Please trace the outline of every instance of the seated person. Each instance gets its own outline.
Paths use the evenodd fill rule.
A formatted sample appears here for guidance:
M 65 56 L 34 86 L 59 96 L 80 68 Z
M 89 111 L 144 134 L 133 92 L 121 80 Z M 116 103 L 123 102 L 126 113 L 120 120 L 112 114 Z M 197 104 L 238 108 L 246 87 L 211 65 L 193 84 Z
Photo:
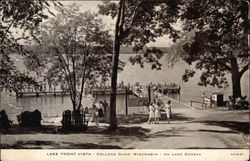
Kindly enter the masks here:
M 245 97 L 237 97 L 235 102 L 238 107 L 239 105 L 239 108 L 246 109 L 248 109 L 249 103 L 249 102 L 245 100 L 247 96 L 243 96 Z
M 5 111 L 6 110 L 2 110 L 0 113 L 0 127 L 2 127 L 6 129 L 7 128 L 9 128 L 12 122 L 13 121 L 9 120 L 7 115 Z

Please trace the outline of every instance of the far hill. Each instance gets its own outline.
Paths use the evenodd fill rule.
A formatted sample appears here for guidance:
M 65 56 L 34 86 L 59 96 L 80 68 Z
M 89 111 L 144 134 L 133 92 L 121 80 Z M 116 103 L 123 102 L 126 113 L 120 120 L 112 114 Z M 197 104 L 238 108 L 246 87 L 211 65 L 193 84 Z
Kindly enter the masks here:
M 135 53 L 132 48 L 132 47 L 125 46 L 121 46 L 120 50 L 120 54 L 134 54 Z M 165 52 L 169 51 L 170 48 L 168 47 L 156 47 L 159 49 L 164 53 L 167 53 Z M 32 48 L 32 46 L 26 45 L 23 46 L 25 50 L 30 50 L 28 49 Z M 18 54 L 15 52 L 9 52 L 9 54 Z
M 121 46 L 120 50 L 120 54 L 131 54 L 135 53 L 132 48 L 132 47 Z M 164 47 L 156 47 L 158 48 L 164 53 L 166 53 L 169 49 L 170 48 Z

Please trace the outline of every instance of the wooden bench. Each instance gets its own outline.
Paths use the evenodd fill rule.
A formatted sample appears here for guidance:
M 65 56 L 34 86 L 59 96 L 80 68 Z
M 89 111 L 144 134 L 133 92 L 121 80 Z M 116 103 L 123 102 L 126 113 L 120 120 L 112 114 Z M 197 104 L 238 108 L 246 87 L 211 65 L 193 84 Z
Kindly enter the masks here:
M 62 129 L 65 130 L 76 130 L 87 131 L 88 124 L 88 120 L 86 119 L 86 115 L 84 111 L 83 110 L 77 111 L 73 111 L 67 110 L 63 112 L 62 117 L 62 122 L 61 120 L 62 125 Z

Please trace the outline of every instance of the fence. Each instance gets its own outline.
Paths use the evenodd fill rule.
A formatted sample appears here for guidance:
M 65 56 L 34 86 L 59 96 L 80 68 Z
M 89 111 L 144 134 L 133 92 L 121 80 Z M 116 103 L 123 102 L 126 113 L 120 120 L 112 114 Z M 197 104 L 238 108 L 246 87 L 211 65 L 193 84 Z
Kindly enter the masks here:
M 190 106 L 193 107 L 193 103 L 197 103 L 201 104 L 201 107 L 205 107 L 203 108 L 207 109 L 205 108 L 210 107 L 211 108 L 213 104 L 211 100 L 209 99 L 210 100 L 206 99 L 205 98 L 204 102 L 196 101 L 191 100 L 190 102 Z

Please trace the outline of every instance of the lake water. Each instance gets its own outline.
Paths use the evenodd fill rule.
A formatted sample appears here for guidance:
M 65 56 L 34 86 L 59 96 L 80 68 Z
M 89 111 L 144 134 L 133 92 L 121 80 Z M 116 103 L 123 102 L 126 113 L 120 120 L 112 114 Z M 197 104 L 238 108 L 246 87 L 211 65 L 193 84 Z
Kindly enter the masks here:
M 164 56 L 161 61 L 163 65 L 161 70 L 157 71 L 151 70 L 150 65 L 145 65 L 145 68 L 140 68 L 138 64 L 134 66 L 129 63 L 127 63 L 124 69 L 118 76 L 118 82 L 122 81 L 126 84 L 128 83 L 133 84 L 136 82 L 140 82 L 140 84 L 147 84 L 151 82 L 156 83 L 178 83 L 181 87 L 180 100 L 184 103 L 188 103 L 192 100 L 201 101 L 201 95 L 204 91 L 207 95 L 211 95 L 213 91 L 221 91 L 224 95 L 224 100 L 228 98 L 228 97 L 232 92 L 231 86 L 227 88 L 219 89 L 208 86 L 209 87 L 202 87 L 197 85 L 201 71 L 197 71 L 195 77 L 189 80 L 189 82 L 183 82 L 181 78 L 186 68 L 193 68 L 184 63 L 179 63 L 172 67 L 174 68 L 169 67 L 166 63 L 166 59 Z M 36 109 L 40 110 L 42 112 L 43 118 L 55 116 L 61 116 L 62 112 L 67 109 L 72 109 L 70 98 L 67 96 L 63 97 L 59 96 L 54 97 L 54 96 L 27 97 L 25 97 L 16 99 L 12 96 L 3 96 L 2 94 L 0 104 L 2 109 L 5 109 L 11 119 L 16 120 L 16 115 L 26 110 L 32 111 Z M 125 95 L 117 95 L 117 114 L 125 114 Z M 243 95 L 248 95 L 248 90 L 249 85 L 248 81 L 249 75 L 247 71 L 243 76 L 241 82 Z M 146 108 L 129 108 L 129 113 L 146 111 Z M 127 61 L 130 55 L 121 55 L 121 60 L 128 62 Z M 109 96 L 103 96 L 98 100 L 105 100 L 109 101 Z M 228 80 L 231 85 L 230 75 L 228 75 Z M 178 96 L 174 95 L 172 97 L 178 98 Z M 83 104 L 88 104 L 88 102 L 84 102 Z

